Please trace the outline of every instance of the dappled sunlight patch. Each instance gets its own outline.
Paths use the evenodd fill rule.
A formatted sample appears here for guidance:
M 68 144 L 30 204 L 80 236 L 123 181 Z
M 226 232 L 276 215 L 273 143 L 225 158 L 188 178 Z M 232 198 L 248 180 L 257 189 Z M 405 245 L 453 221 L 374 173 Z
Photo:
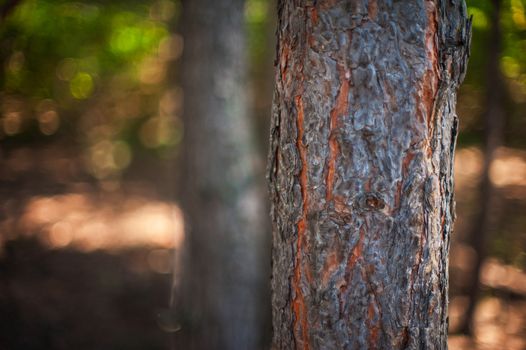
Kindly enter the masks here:
M 478 147 L 468 147 L 466 148 L 458 149 L 455 154 L 455 186 L 457 191 L 462 190 L 466 187 L 473 187 L 479 178 L 482 171 L 483 153 Z
M 36 197 L 30 200 L 25 207 L 24 212 L 18 223 L 19 231 L 26 236 L 35 236 L 50 248 L 57 249 L 68 247 L 86 252 L 97 250 L 115 251 L 132 248 L 156 248 L 155 253 L 148 261 L 153 270 L 162 272 L 169 268 L 161 249 L 170 249 L 181 245 L 183 237 L 183 225 L 181 212 L 177 206 L 170 203 L 145 199 L 140 197 L 118 198 L 113 195 L 107 194 L 91 195 L 83 193 L 72 193 L 63 195 L 46 197 Z M 114 196 L 108 199 L 104 196 Z
M 495 152 L 495 157 L 490 170 L 490 179 L 495 187 L 502 188 L 509 186 L 517 186 L 522 187 L 526 186 L 526 152 L 516 149 L 501 147 Z M 470 147 L 457 150 L 455 157 L 455 180 L 457 192 L 465 189 L 472 188 L 479 183 L 482 175 L 484 155 L 480 148 L 476 147 Z
M 523 336 L 526 318 L 526 303 L 523 301 L 506 301 L 502 299 L 494 297 L 486 297 L 479 302 L 476 309 L 474 323 L 474 338 L 462 335 L 450 335 L 448 340 L 449 350 L 520 350 L 524 349 L 526 345 L 526 341 Z M 463 308 L 467 307 L 467 298 L 463 297 L 452 298 L 450 306 L 450 330 L 454 331 L 455 324 L 462 316 Z
M 481 283 L 492 288 L 506 290 L 516 294 L 526 295 L 526 274 L 516 267 L 509 265 L 505 265 L 494 259 L 489 259 L 482 265 L 481 278 Z
M 518 333 L 510 332 L 511 329 L 507 327 L 511 319 L 512 323 L 524 322 L 525 312 L 525 306 L 524 302 L 517 302 L 512 305 L 507 303 L 500 299 L 492 297 L 489 297 L 482 300 L 477 306 L 475 317 L 475 339 L 480 349 L 499 349 L 518 350 L 523 349 L 526 344 L 522 338 L 522 332 Z M 519 308 L 522 313 L 520 322 L 516 317 L 510 318 L 510 310 Z
M 490 176 L 491 180 L 497 187 L 501 187 L 514 185 L 521 186 L 526 186 L 526 152 L 507 148 L 499 148 L 496 154 L 496 158 L 492 165 L 490 172 Z
M 452 247 L 450 258 L 451 281 L 458 291 L 450 296 L 449 311 L 449 331 L 452 335 L 449 339 L 449 349 L 464 349 L 480 350 L 507 349 L 521 350 L 525 348 L 526 342 L 524 335 L 526 324 L 526 303 L 523 299 L 526 295 L 526 273 L 517 267 L 505 264 L 501 261 L 494 258 L 488 258 L 483 261 L 480 273 L 481 297 L 477 304 L 473 320 L 474 328 L 474 337 L 470 338 L 465 336 L 455 335 L 463 327 L 469 304 L 469 297 L 465 294 L 468 290 L 470 281 L 473 276 L 473 267 L 476 257 L 476 253 L 471 247 L 457 242 Z

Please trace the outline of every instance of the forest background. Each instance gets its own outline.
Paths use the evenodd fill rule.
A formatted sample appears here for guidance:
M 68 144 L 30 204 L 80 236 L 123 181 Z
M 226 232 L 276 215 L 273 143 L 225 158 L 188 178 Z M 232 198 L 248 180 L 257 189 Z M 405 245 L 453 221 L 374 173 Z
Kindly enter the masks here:
M 171 278 L 183 236 L 182 215 L 175 199 L 178 191 L 178 156 L 183 135 L 183 92 L 179 84 L 181 55 L 184 48 L 180 25 L 183 15 L 178 1 L 64 1 L 29 0 L 0 2 L 0 315 L 0 348 L 12 349 L 116 349 L 167 349 L 171 339 L 162 318 L 170 300 Z M 460 121 L 455 170 L 457 218 L 451 251 L 450 326 L 450 348 L 519 349 L 526 347 L 526 97 L 526 0 L 502 0 L 496 28 L 493 19 L 495 8 L 490 0 L 467 0 L 468 11 L 473 17 L 473 35 L 467 76 L 461 88 L 457 107 Z M 268 136 L 273 79 L 275 3 L 263 0 L 246 0 L 245 15 L 248 47 L 250 106 L 259 152 L 257 162 L 263 180 Z M 478 260 L 480 264 L 480 296 L 474 310 L 475 331 L 472 338 L 460 334 L 468 312 Z M 489 170 L 489 184 L 483 183 L 488 133 L 499 139 Z M 488 68 L 492 56 L 498 59 L 497 73 Z M 502 77 L 502 86 L 491 83 L 495 73 Z M 485 118 L 496 107 L 498 117 Z M 480 228 L 481 212 L 486 219 Z

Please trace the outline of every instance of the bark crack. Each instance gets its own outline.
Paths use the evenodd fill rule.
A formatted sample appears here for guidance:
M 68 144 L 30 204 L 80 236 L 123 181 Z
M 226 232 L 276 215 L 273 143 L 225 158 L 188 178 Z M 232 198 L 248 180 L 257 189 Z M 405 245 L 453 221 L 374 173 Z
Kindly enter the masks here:
M 308 198 L 307 184 L 308 180 L 307 175 L 307 153 L 306 148 L 303 142 L 304 130 L 304 109 L 301 95 L 295 96 L 295 103 L 297 111 L 297 147 L 299 151 L 301 163 L 301 168 L 299 177 L 302 197 L 302 210 L 301 217 L 297 225 L 298 236 L 297 239 L 297 248 L 294 272 L 294 277 L 292 282 L 295 295 L 293 302 L 293 311 L 295 316 L 294 323 L 294 331 L 296 333 L 296 340 L 302 339 L 303 345 L 303 349 L 309 350 L 308 337 L 308 333 L 307 310 L 304 296 L 301 287 L 303 257 L 303 250 L 305 242 L 307 214 Z
M 340 85 L 334 106 L 330 113 L 329 130 L 329 156 L 326 183 L 326 199 L 327 203 L 333 200 L 334 180 L 337 156 L 340 152 L 337 136 L 337 132 L 339 125 L 339 119 L 348 112 L 349 104 L 348 105 L 349 84 L 348 77 L 349 73 L 345 72 L 345 69 L 340 65 L 338 69 Z

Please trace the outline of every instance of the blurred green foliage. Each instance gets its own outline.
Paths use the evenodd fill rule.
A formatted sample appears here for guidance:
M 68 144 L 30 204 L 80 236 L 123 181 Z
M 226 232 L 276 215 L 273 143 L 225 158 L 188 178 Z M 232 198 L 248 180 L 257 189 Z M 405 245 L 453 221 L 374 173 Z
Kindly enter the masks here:
M 526 148 L 526 77 L 526 0 L 501 0 L 500 24 L 501 38 L 500 68 L 504 82 L 504 101 L 501 101 L 505 111 L 504 130 L 504 145 L 516 149 Z M 482 146 L 484 129 L 483 115 L 486 111 L 488 96 L 494 87 L 487 85 L 487 67 L 491 44 L 491 19 L 493 8 L 491 0 L 467 0 L 469 14 L 473 16 L 473 31 L 471 51 L 466 78 L 460 90 L 457 107 L 460 118 L 461 131 L 459 137 L 459 146 L 469 145 Z M 498 193 L 499 203 L 494 212 L 489 213 L 499 221 L 492 227 L 488 249 L 489 255 L 497 257 L 506 263 L 525 269 L 524 237 L 524 227 L 526 219 L 523 214 L 524 206 L 520 198 L 519 189 L 508 189 L 507 195 L 503 189 Z M 469 206 L 478 206 L 477 201 Z
M 179 57 L 182 50 L 182 39 L 176 34 L 170 34 L 169 26 L 175 24 L 180 11 L 178 2 L 166 0 L 134 1 L 95 1 L 27 0 L 20 2 L 1 24 L 0 31 L 0 54 L 3 72 L 0 76 L 0 97 L 2 117 L 0 128 L 0 138 L 4 144 L 27 142 L 46 142 L 58 138 L 65 138 L 76 142 L 83 151 L 87 168 L 96 177 L 100 179 L 117 176 L 129 165 L 135 151 L 151 149 L 158 153 L 177 144 L 181 137 L 181 127 L 177 115 L 181 100 L 180 91 L 172 86 L 168 88 L 166 82 L 168 66 Z
M 269 19 L 271 16 L 270 11 L 272 11 L 272 1 L 268 0 L 247 0 L 245 6 L 245 18 L 247 25 L 248 46 L 251 62 L 256 65 L 264 63 L 261 61 L 269 56 L 264 53 L 267 48 L 266 43 L 268 39 L 268 33 Z
M 505 128 L 505 143 L 509 146 L 522 148 L 526 147 L 526 139 L 522 136 L 526 131 L 526 71 L 526 0 L 502 0 L 500 21 L 502 38 L 502 47 L 500 65 L 505 81 L 506 92 L 507 98 L 505 102 L 506 115 Z M 468 13 L 473 16 L 473 34 L 471 48 L 471 55 L 468 66 L 468 70 L 465 81 L 461 88 L 458 101 L 458 107 L 461 120 L 461 133 L 459 137 L 459 144 L 481 144 L 483 125 L 481 121 L 481 116 L 485 109 L 485 101 L 487 100 L 486 83 L 487 74 L 486 69 L 489 46 L 491 23 L 490 19 L 493 8 L 491 0 L 467 0 Z

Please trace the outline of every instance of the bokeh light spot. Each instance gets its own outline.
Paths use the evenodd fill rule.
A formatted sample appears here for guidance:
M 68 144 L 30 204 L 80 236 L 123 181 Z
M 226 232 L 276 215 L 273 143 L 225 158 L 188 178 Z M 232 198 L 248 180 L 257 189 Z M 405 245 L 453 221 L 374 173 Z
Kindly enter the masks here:
M 22 121 L 21 116 L 19 112 L 11 112 L 4 116 L 3 121 L 3 129 L 6 135 L 14 135 L 18 133 L 21 129 L 21 125 Z
M 512 57 L 506 56 L 501 59 L 500 63 L 502 71 L 507 78 L 516 78 L 519 76 L 520 72 L 520 64 Z
M 512 18 L 516 26 L 520 29 L 526 29 L 526 17 L 524 11 L 524 7 L 521 1 L 522 0 L 511 0 L 511 4 Z
M 117 53 L 128 53 L 133 51 L 139 47 L 140 43 L 140 39 L 141 33 L 139 29 L 134 27 L 125 27 L 119 29 L 112 35 L 110 44 L 113 51 Z
M 62 221 L 53 224 L 49 234 L 49 242 L 53 247 L 62 248 L 67 246 L 73 239 L 73 231 L 70 223 Z
M 182 137 L 182 128 L 176 127 L 174 118 L 166 117 L 155 117 L 150 119 L 141 127 L 139 136 L 142 143 L 145 147 L 152 148 L 174 145 L 179 143 Z
M 85 72 L 78 72 L 75 76 L 70 83 L 70 91 L 72 96 L 77 99 L 85 99 L 92 95 L 94 85 L 91 75 Z
M 151 57 L 147 57 L 142 63 L 139 70 L 139 78 L 142 83 L 149 84 L 157 84 L 164 80 L 166 74 L 166 70 L 165 66 L 162 61 L 157 58 Z
M 166 61 L 178 59 L 181 55 L 183 51 L 184 42 L 182 36 L 175 34 L 165 38 L 160 41 L 159 46 L 158 54 L 160 59 Z
M 265 21 L 267 17 L 268 9 L 268 2 L 259 0 L 250 0 L 246 2 L 245 9 L 245 19 L 250 23 L 261 23 Z
M 60 120 L 58 115 L 56 111 L 50 110 L 43 113 L 39 114 L 38 118 L 40 131 L 45 135 L 51 135 L 55 133 L 58 129 L 60 125 Z
M 113 155 L 115 166 L 119 169 L 124 169 L 130 164 L 132 156 L 130 148 L 126 142 L 122 141 L 119 141 L 114 144 L 113 149 Z
M 488 29 L 489 23 L 488 25 L 488 20 L 485 14 L 481 9 L 474 7 L 469 7 L 468 9 L 468 13 L 473 16 L 472 26 L 476 29 L 483 30 L 484 30 Z

